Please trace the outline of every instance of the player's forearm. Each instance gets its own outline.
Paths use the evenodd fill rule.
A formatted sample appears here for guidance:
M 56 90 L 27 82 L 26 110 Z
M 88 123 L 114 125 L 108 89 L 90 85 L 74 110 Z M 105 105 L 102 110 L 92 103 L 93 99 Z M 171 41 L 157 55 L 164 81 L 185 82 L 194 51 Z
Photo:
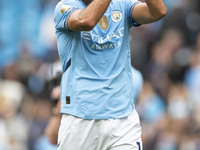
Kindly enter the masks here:
M 156 21 L 160 19 L 166 15 L 167 11 L 166 7 L 163 1 L 164 0 L 146 0 L 146 3 L 141 3 L 135 6 L 133 10 L 132 16 L 133 20 L 137 22 L 137 23 L 144 24 L 151 23 Z
M 149 10 L 149 12 L 152 16 L 153 18 L 154 16 L 155 20 L 158 20 L 165 16 L 167 12 L 167 9 L 163 1 L 164 0 L 145 0 Z
M 77 17 L 77 19 L 75 19 L 74 23 L 71 24 L 71 28 L 75 30 L 89 30 L 93 29 L 93 28 L 98 22 L 101 18 L 107 9 L 109 5 L 111 0 L 95 0 L 89 4 L 84 10 L 80 10 L 79 12 L 74 15 L 74 17 Z

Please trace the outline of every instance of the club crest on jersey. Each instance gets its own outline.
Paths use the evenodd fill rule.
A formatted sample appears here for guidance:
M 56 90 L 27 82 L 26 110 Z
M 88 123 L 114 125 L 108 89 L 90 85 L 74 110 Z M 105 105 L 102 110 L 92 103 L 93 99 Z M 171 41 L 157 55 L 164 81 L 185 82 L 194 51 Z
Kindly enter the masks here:
M 115 22 L 120 22 L 122 18 L 122 13 L 119 11 L 113 11 L 112 14 L 112 20 Z
M 62 14 L 66 11 L 67 11 L 72 7 L 68 5 L 61 5 L 60 8 L 60 10 Z
M 108 20 L 106 16 L 103 16 L 98 23 L 102 30 L 106 30 L 108 28 L 109 24 Z

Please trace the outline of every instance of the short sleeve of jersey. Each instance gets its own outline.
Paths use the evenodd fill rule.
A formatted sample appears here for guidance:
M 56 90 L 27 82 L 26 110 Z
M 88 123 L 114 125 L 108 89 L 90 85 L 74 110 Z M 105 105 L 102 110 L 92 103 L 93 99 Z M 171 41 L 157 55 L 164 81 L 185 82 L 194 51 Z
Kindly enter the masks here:
M 70 16 L 73 12 L 81 8 L 78 5 L 72 1 L 68 0 L 70 1 L 60 1 L 56 6 L 54 14 L 54 18 L 55 26 L 56 30 L 60 29 L 64 29 L 68 30 L 67 23 Z
M 131 25 L 131 27 L 134 26 L 140 26 L 140 24 L 136 22 L 132 19 L 132 11 L 134 14 L 133 9 L 137 4 L 142 3 L 140 1 L 136 0 L 126 0 L 126 10 L 130 11 L 129 12 L 128 11 Z

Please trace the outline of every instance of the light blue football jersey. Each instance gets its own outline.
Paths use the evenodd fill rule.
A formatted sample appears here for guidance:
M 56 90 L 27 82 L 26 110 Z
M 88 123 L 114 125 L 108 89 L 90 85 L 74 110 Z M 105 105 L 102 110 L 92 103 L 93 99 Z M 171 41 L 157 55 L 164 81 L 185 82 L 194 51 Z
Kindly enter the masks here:
M 67 26 L 69 16 L 77 9 L 84 9 L 88 6 L 81 0 L 62 0 L 57 5 L 55 11 L 55 24 L 57 39 L 58 50 L 62 65 L 63 71 L 61 86 L 61 113 L 69 114 L 86 119 L 109 119 L 122 118 L 127 116 L 134 110 L 133 95 L 133 87 L 130 56 L 129 35 L 129 29 L 133 26 L 139 25 L 132 20 L 131 15 L 134 6 L 140 2 L 136 0 L 112 0 L 107 10 L 97 25 L 90 31 L 70 31 Z

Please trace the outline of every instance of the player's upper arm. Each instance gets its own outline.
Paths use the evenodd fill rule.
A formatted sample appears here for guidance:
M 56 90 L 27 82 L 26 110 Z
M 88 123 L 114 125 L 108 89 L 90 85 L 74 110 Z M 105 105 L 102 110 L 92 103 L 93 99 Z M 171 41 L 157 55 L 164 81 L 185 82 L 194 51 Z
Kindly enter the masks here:
M 159 9 L 155 7 L 150 9 L 146 3 L 141 3 L 139 4 L 138 4 L 133 8 L 132 13 L 132 17 L 134 21 L 140 24 L 145 24 L 154 22 L 160 19 L 166 15 L 167 10 L 165 6 L 157 6 L 160 7 Z

